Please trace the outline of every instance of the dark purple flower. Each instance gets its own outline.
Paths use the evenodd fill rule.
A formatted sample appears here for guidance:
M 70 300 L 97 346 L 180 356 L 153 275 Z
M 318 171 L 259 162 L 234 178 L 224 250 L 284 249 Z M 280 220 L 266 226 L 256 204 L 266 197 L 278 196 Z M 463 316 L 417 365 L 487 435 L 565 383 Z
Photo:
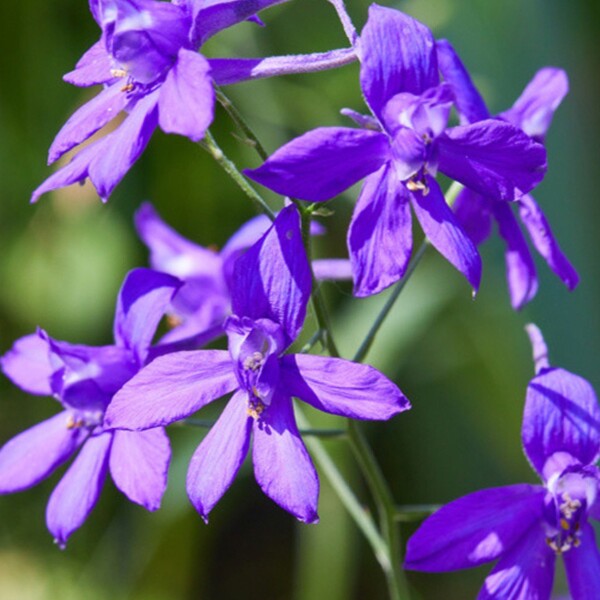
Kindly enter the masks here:
M 516 217 L 510 207 L 494 198 L 467 187 L 458 195 L 455 205 L 455 213 L 458 220 L 477 245 L 483 243 L 490 235 L 492 221 L 496 221 L 499 233 L 506 245 L 505 256 L 510 297 L 513 308 L 519 309 L 534 298 L 538 288 L 538 280 L 534 262 Z M 547 67 L 538 71 L 521 95 L 510 109 L 498 115 L 498 119 L 511 123 L 539 142 L 543 142 L 555 111 L 568 91 L 568 81 L 566 73 L 560 69 Z M 516 201 L 519 217 L 537 251 L 550 267 L 569 289 L 574 289 L 579 281 L 577 273 L 558 245 L 544 214 L 532 196 L 526 193 Z M 491 118 L 490 113 L 455 50 L 445 39 L 438 42 L 438 57 L 441 71 L 445 79 L 453 88 L 460 117 L 464 123 L 472 123 Z
M 386 419 L 409 408 L 409 402 L 393 383 L 372 367 L 340 359 L 301 354 L 283 355 L 301 331 L 311 290 L 310 270 L 302 242 L 299 214 L 293 205 L 283 209 L 265 235 L 237 261 L 231 290 L 233 314 L 226 320 L 225 329 L 229 339 L 229 351 L 209 350 L 178 352 L 157 358 L 125 385 L 115 397 L 107 412 L 106 421 L 113 427 L 138 430 L 162 426 L 188 416 L 222 395 L 234 392 L 222 414 L 193 456 L 188 472 L 187 489 L 192 503 L 205 519 L 232 482 L 249 450 L 251 436 L 255 476 L 264 493 L 303 522 L 317 521 L 318 478 L 295 423 L 291 396 L 296 396 L 316 408 L 331 413 L 359 419 Z
M 531 324 L 528 328 L 534 350 L 537 374 L 528 385 L 522 428 L 522 443 L 528 460 L 543 482 L 543 486 L 523 484 L 478 491 L 444 506 L 425 521 L 408 542 L 406 564 L 407 569 L 431 572 L 449 571 L 476 566 L 494 560 L 498 561 L 477 598 L 503 600 L 548 600 L 551 594 L 556 556 L 563 556 L 571 594 L 578 600 L 596 600 L 600 587 L 600 559 L 593 528 L 587 519 L 600 517 L 600 471 L 595 464 L 600 456 L 600 410 L 594 390 L 586 380 L 563 369 L 548 366 L 546 346 L 538 329 Z
M 59 545 L 64 546 L 69 536 L 81 526 L 97 502 L 108 470 L 117 487 L 131 500 L 150 510 L 158 510 L 165 487 L 170 454 L 169 440 L 161 427 L 142 432 L 112 431 L 103 425 L 104 414 L 113 396 L 148 361 L 148 350 L 157 326 L 180 283 L 172 276 L 138 268 L 128 275 L 120 291 L 114 325 L 115 345 L 96 347 L 70 344 L 52 339 L 43 331 L 21 338 L 0 361 L 3 372 L 17 385 L 29 393 L 40 395 L 52 395 L 64 406 L 62 412 L 9 440 L 0 450 L 0 493 L 12 493 L 34 486 L 79 451 L 77 456 L 51 495 L 47 509 L 47 525 Z
M 447 121 L 454 97 L 449 84 L 440 85 L 435 42 L 431 33 L 423 24 L 397 11 L 373 5 L 356 49 L 361 63 L 361 88 L 375 118 L 346 111 L 363 129 L 331 127 L 313 130 L 280 148 L 260 168 L 247 172 L 251 178 L 281 194 L 312 201 L 328 200 L 366 176 L 349 230 L 348 243 L 355 279 L 355 294 L 361 297 L 377 293 L 402 277 L 406 270 L 412 249 L 411 206 L 431 243 L 463 274 L 475 289 L 479 286 L 481 263 L 476 247 L 458 224 L 434 178 L 438 170 L 480 192 L 505 200 L 512 200 L 529 191 L 542 179 L 546 165 L 544 148 L 514 126 L 494 120 L 447 129 Z

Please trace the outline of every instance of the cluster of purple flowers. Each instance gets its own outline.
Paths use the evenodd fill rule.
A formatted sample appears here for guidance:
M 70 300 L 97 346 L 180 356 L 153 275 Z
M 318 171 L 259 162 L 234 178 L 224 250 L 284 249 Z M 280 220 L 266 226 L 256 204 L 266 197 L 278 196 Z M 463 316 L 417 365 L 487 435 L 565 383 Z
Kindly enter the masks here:
M 530 194 L 546 171 L 545 133 L 569 85 L 564 71 L 552 67 L 540 70 L 511 109 L 492 117 L 450 42 L 435 39 L 426 26 L 398 11 L 373 4 L 360 36 L 355 32 L 340 0 L 332 0 L 352 45 L 325 53 L 257 59 L 206 58 L 197 51 L 214 34 L 245 20 L 261 23 L 256 13 L 285 0 L 90 0 L 90 9 L 101 30 L 101 40 L 88 50 L 65 80 L 77 86 L 103 85 L 102 91 L 68 120 L 49 149 L 50 163 L 77 147 L 124 111 L 125 117 L 111 133 L 82 148 L 33 193 L 33 201 L 46 192 L 89 178 L 104 201 L 142 153 L 156 127 L 200 142 L 214 118 L 215 85 L 336 67 L 359 60 L 360 84 L 370 115 L 342 110 L 358 127 L 321 127 L 294 139 L 273 153 L 258 169 L 245 171 L 249 178 L 288 198 L 273 222 L 261 215 L 244 225 L 219 252 L 193 244 L 164 223 L 149 203 L 136 214 L 136 228 L 151 252 L 151 269 L 136 269 L 127 275 L 117 299 L 113 346 L 89 347 L 55 340 L 42 330 L 18 340 L 0 362 L 5 375 L 25 391 L 58 399 L 63 411 L 8 441 L 0 450 L 0 493 L 13 493 L 35 485 L 77 455 L 49 498 L 47 526 L 60 545 L 83 523 L 96 503 L 107 474 L 130 500 L 155 511 L 165 490 L 171 449 L 163 427 L 188 417 L 216 399 L 230 395 L 223 411 L 194 454 L 186 477 L 189 500 L 205 520 L 234 479 L 251 448 L 256 481 L 267 496 L 304 523 L 317 522 L 319 479 L 295 422 L 293 397 L 323 411 L 352 419 L 386 420 L 411 406 L 396 384 L 372 367 L 339 358 L 288 352 L 301 332 L 316 279 L 353 279 L 355 297 L 375 295 L 404 277 L 412 255 L 412 211 L 429 241 L 478 291 L 482 267 L 477 247 L 489 237 L 493 220 L 506 246 L 507 276 L 512 306 L 518 310 L 535 296 L 538 284 L 534 262 L 511 204 L 540 255 L 571 290 L 579 276 L 560 249 L 542 212 Z M 544 485 L 518 485 L 477 492 L 447 505 L 428 519 L 408 543 L 406 567 L 414 570 L 447 571 L 498 559 L 480 598 L 542 599 L 550 597 L 555 556 L 563 554 L 573 597 L 592 600 L 600 589 L 600 558 L 588 517 L 599 517 L 600 408 L 588 382 L 570 372 L 549 367 L 541 333 L 531 327 L 537 373 L 528 386 L 522 436 L 525 453 Z M 303 202 L 324 203 L 364 179 L 347 234 L 349 260 L 308 261 L 304 234 L 323 234 L 318 224 L 303 232 L 302 219 L 312 211 Z M 461 187 L 453 204 L 447 201 L 436 178 L 438 170 Z M 227 337 L 228 350 L 203 349 L 220 336 Z M 172 328 L 156 341 L 157 326 L 166 314 Z M 448 125 L 454 107 L 461 124 Z

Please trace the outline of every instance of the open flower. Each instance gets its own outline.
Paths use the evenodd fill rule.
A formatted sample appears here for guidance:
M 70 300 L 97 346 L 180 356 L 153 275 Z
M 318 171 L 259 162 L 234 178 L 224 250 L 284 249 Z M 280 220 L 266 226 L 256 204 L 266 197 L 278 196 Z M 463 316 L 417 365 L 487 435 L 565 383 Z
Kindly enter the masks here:
M 426 520 L 408 542 L 406 564 L 407 569 L 431 572 L 463 569 L 498 559 L 497 564 L 487 578 L 478 598 L 504 600 L 548 600 L 551 594 L 556 556 L 563 556 L 571 595 L 578 600 L 595 600 L 600 589 L 600 559 L 593 528 L 587 519 L 600 517 L 600 471 L 595 464 L 600 456 L 600 410 L 595 393 L 586 380 L 563 369 L 548 366 L 546 346 L 538 329 L 530 324 L 528 328 L 533 345 L 537 373 L 528 385 L 522 428 L 523 449 L 533 468 L 541 478 L 543 485 L 522 484 L 479 491 L 457 500 L 443 507 Z
M 144 269 L 136 269 L 129 274 L 120 290 L 114 325 L 115 345 L 96 347 L 76 345 L 54 340 L 41 331 L 20 339 L 1 360 L 2 371 L 17 385 L 29 393 L 40 395 L 52 395 L 64 406 L 62 412 L 9 440 L 0 450 L 0 493 L 12 493 L 34 486 L 78 452 L 77 456 L 51 495 L 47 509 L 47 526 L 62 547 L 71 534 L 81 526 L 97 502 L 108 471 L 117 487 L 131 500 L 150 510 L 158 510 L 165 487 L 170 454 L 169 442 L 163 428 L 156 428 L 141 432 L 111 431 L 103 425 L 104 414 L 113 396 L 147 361 L 149 347 L 156 328 L 180 282 L 174 277 Z
M 205 519 L 232 482 L 249 450 L 251 436 L 255 476 L 264 493 L 303 522 L 317 521 L 318 477 L 297 429 L 293 413 L 292 396 L 296 396 L 316 408 L 331 413 L 359 419 L 386 419 L 409 408 L 409 402 L 393 383 L 372 367 L 340 359 L 301 354 L 283 355 L 301 331 L 311 290 L 310 270 L 302 242 L 299 213 L 293 205 L 283 209 L 265 235 L 236 262 L 231 292 L 233 313 L 224 325 L 229 339 L 229 351 L 205 350 L 173 353 L 156 359 L 125 385 L 115 397 L 107 413 L 106 421 L 111 427 L 138 430 L 165 425 L 188 416 L 219 397 L 234 392 L 221 416 L 195 452 L 188 471 L 187 490 L 192 503 Z

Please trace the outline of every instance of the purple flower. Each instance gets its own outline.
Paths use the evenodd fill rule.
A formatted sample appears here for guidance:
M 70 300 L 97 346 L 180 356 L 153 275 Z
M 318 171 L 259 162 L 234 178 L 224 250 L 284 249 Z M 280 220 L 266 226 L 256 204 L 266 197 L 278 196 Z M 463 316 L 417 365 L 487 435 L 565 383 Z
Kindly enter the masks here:
M 430 572 L 462 569 L 499 559 L 477 598 L 504 600 L 543 600 L 550 599 L 556 555 L 563 556 L 571 595 L 578 600 L 595 600 L 600 589 L 600 559 L 593 528 L 587 519 L 600 517 L 600 471 L 595 464 L 600 456 L 600 410 L 595 393 L 586 380 L 563 369 L 548 366 L 546 345 L 538 329 L 531 324 L 528 328 L 534 350 L 537 374 L 528 385 L 522 428 L 522 439 L 525 455 L 545 485 L 515 485 L 478 491 L 448 504 L 427 519 L 408 542 L 406 568 Z
M 458 220 L 477 245 L 482 243 L 490 236 L 492 220 L 498 223 L 498 231 L 506 246 L 505 256 L 510 297 L 513 308 L 519 309 L 534 298 L 538 288 L 538 280 L 534 262 L 516 217 L 510 207 L 494 198 L 467 187 L 458 195 L 455 205 L 455 213 Z M 512 107 L 496 117 L 518 127 L 535 140 L 543 142 L 555 111 L 568 91 L 568 81 L 566 73 L 560 69 L 547 67 L 538 71 Z M 577 273 L 558 245 L 544 214 L 531 195 L 525 194 L 515 202 L 519 217 L 537 251 L 556 274 L 570 290 L 575 288 L 579 280 Z M 442 74 L 447 82 L 453 87 L 461 120 L 465 123 L 472 123 L 491 118 L 490 113 L 460 59 L 448 41 L 438 41 L 438 57 Z
M 409 402 L 395 385 L 372 367 L 340 359 L 301 354 L 283 354 L 301 331 L 311 290 L 310 270 L 302 243 L 299 214 L 293 205 L 283 209 L 265 235 L 237 261 L 231 293 L 233 313 L 224 326 L 229 339 L 229 351 L 207 350 L 174 353 L 156 359 L 125 385 L 115 397 L 107 412 L 106 421 L 113 427 L 138 430 L 165 425 L 188 416 L 222 395 L 234 392 L 222 414 L 194 454 L 188 470 L 187 489 L 192 503 L 204 519 L 229 487 L 249 450 L 251 436 L 255 477 L 265 494 L 303 522 L 317 521 L 318 477 L 297 429 L 293 412 L 292 395 L 316 408 L 331 413 L 359 419 L 386 419 L 410 407 Z
M 29 393 L 40 395 L 52 395 L 64 406 L 62 412 L 9 440 L 0 450 L 0 493 L 10 493 L 28 489 L 44 479 L 79 451 L 77 456 L 51 495 L 47 509 L 47 526 L 59 545 L 64 546 L 69 536 L 81 526 L 97 502 L 108 471 L 117 487 L 132 501 L 150 510 L 158 510 L 165 487 L 170 454 L 169 440 L 161 427 L 142 432 L 112 431 L 103 425 L 104 413 L 113 396 L 147 361 L 149 347 L 156 328 L 179 284 L 174 277 L 144 269 L 136 269 L 128 275 L 120 291 L 114 325 L 115 345 L 96 347 L 76 345 L 54 340 L 41 331 L 20 339 L 0 361 L 4 373 L 17 385 Z
M 361 88 L 375 118 L 345 110 L 363 129 L 331 127 L 313 130 L 280 148 L 260 168 L 247 172 L 251 178 L 281 194 L 312 201 L 328 200 L 366 176 L 349 230 L 348 243 L 355 279 L 355 294 L 362 297 L 376 293 L 403 277 L 412 251 L 411 206 L 431 244 L 463 274 L 475 289 L 479 286 L 481 263 L 476 248 L 457 222 L 434 178 L 438 170 L 480 192 L 504 200 L 512 200 L 529 191 L 542 179 L 546 166 L 545 152 L 542 146 L 508 123 L 493 120 L 447 129 L 447 121 L 454 98 L 449 84 L 440 85 L 435 42 L 431 33 L 424 25 L 398 11 L 372 5 L 357 48 L 361 65 Z
M 174 328 L 161 339 L 161 344 L 179 342 L 188 339 L 197 346 L 224 333 L 223 326 L 225 319 L 231 312 L 231 289 L 233 284 L 234 266 L 237 259 L 268 230 L 272 222 L 264 215 L 258 216 L 245 223 L 227 242 L 220 251 L 200 246 L 184 238 L 162 221 L 150 203 L 144 203 L 136 213 L 135 222 L 139 235 L 151 251 L 150 262 L 152 268 L 175 276 L 184 282 L 173 299 L 169 312 Z M 351 277 L 349 261 L 342 259 L 323 259 L 313 261 L 313 267 L 317 279 L 347 279 Z M 318 223 L 312 222 L 312 234 L 320 234 L 325 231 Z

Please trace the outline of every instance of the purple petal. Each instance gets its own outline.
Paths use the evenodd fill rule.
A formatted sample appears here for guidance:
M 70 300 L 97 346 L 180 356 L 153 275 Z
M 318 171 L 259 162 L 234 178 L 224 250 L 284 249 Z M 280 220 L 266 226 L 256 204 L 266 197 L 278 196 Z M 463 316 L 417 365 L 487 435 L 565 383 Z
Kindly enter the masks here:
M 252 420 L 247 413 L 246 392 L 238 391 L 230 399 L 220 417 L 195 452 L 189 465 L 186 487 L 191 502 L 206 522 L 210 512 L 230 486 L 245 458 L 249 449 Z
M 548 357 L 548 350 L 542 334 L 539 328 L 534 323 L 530 323 L 524 327 L 530 339 L 532 347 L 532 351 L 536 375 L 539 374 L 542 369 L 546 369 L 550 367 Z
M 62 412 L 57 415 L 21 433 L 7 442 L 0 450 L 0 494 L 12 493 L 26 489 L 35 485 L 48 476 L 71 456 L 85 439 L 87 431 L 81 428 L 67 428 L 69 412 Z
M 171 300 L 181 284 L 179 280 L 169 275 L 148 269 L 138 268 L 128 273 L 119 293 L 117 303 L 114 325 L 114 335 L 116 343 L 133 351 L 141 364 L 145 359 L 159 323 L 170 305 Z
M 65 153 L 83 142 L 117 116 L 125 107 L 129 101 L 127 94 L 122 91 L 122 82 L 117 82 L 106 88 L 90 101 L 85 104 L 73 114 L 61 129 L 55 138 L 49 150 L 48 159 L 48 164 L 53 163 Z
M 423 523 L 408 541 L 406 559 L 406 569 L 430 572 L 441 572 L 473 567 L 496 559 L 514 547 L 531 526 L 540 526 L 544 505 L 545 487 L 521 484 L 511 486 L 481 490 L 456 500 L 444 506 L 428 518 Z
M 311 292 L 311 274 L 302 240 L 298 210 L 292 205 L 282 210 L 267 233 L 238 260 L 235 266 L 234 285 L 232 291 L 232 305 L 234 314 L 255 320 L 264 318 L 269 319 L 282 326 L 287 336 L 287 345 L 295 340 L 301 329 L 305 318 L 306 308 Z
M 423 231 L 433 246 L 460 272 L 464 275 L 475 291 L 478 289 L 481 276 L 481 260 L 477 250 L 473 243 L 461 228 L 451 210 L 448 206 L 437 182 L 427 175 L 427 193 L 419 190 L 411 192 L 412 205 Z
M 353 110 L 348 108 L 340 109 L 341 114 L 351 119 L 358 125 L 362 128 L 377 131 L 381 131 L 381 127 L 378 121 L 373 117 L 369 115 L 364 115 Z
M 580 280 L 576 271 L 560 248 L 549 225 L 544 214 L 531 195 L 525 195 L 519 199 L 518 204 L 521 221 L 526 228 L 536 249 L 552 270 L 564 283 L 570 290 L 574 289 Z
M 450 178 L 457 180 L 478 193 L 500 200 L 514 200 L 528 192 L 542 180 L 546 170 L 546 153 L 544 147 L 513 126 L 497 120 L 486 120 L 470 125 L 456 127 L 449 129 L 437 139 L 439 151 L 439 169 Z
M 220 253 L 220 257 L 225 264 L 232 260 L 233 264 L 237 258 L 264 235 L 271 226 L 271 220 L 265 215 L 258 215 L 245 223 L 231 236 L 222 249 Z
M 525 452 L 535 470 L 546 479 L 553 474 L 544 472 L 544 467 L 548 459 L 557 452 L 565 452 L 576 458 L 583 465 L 593 464 L 600 456 L 600 409 L 595 393 L 589 382 L 579 376 L 559 368 L 550 368 L 542 371 L 528 384 L 522 429 L 522 440 Z
M 459 193 L 454 203 L 453 207 L 457 221 L 473 242 L 478 246 L 486 240 L 491 233 L 492 217 L 491 212 L 492 200 L 472 191 L 467 188 L 463 188 Z
M 516 310 L 520 309 L 535 297 L 538 287 L 538 283 L 536 269 L 529 249 L 510 206 L 500 201 L 491 201 L 494 215 L 498 223 L 499 233 L 506 243 L 505 257 L 507 272 L 507 278 L 512 307 Z
M 547 67 L 538 71 L 517 100 L 511 108 L 500 116 L 521 129 L 528 135 L 542 141 L 552 121 L 554 113 L 568 92 L 569 84 L 566 72 L 560 68 Z
M 439 79 L 434 39 L 429 29 L 414 19 L 396 10 L 372 4 L 369 10 L 369 17 L 359 39 L 361 70 L 360 79 L 363 92 L 367 101 L 374 113 L 381 118 L 381 113 L 387 101 L 397 94 L 403 92 L 419 95 L 429 88 L 437 85 Z
M 215 99 L 212 81 L 209 74 L 210 67 L 206 59 L 198 53 L 182 48 L 179 52 L 177 60 L 169 71 L 165 80 L 160 89 L 159 100 L 159 126 L 167 133 L 172 133 L 185 136 L 196 142 L 204 138 L 206 131 L 213 120 Z
M 276 395 L 269 407 L 254 424 L 253 462 L 256 480 L 265 494 L 283 508 L 301 521 L 308 523 L 316 523 L 318 519 L 317 509 L 319 489 L 319 482 L 317 474 L 296 426 L 291 399 L 287 396 Z
M 354 211 L 348 234 L 348 245 L 354 278 L 354 295 L 361 297 L 376 294 L 401 278 L 406 270 L 412 249 L 412 222 L 408 195 L 403 185 L 396 180 L 393 170 L 389 164 L 366 179 Z
M 287 393 L 297 397 L 322 411 L 355 419 L 386 420 L 399 413 L 410 408 L 410 403 L 395 384 L 373 367 L 341 359 L 304 354 L 286 355 L 281 361 L 281 384 Z
M 317 259 L 312 262 L 313 271 L 316 279 L 319 280 L 348 280 L 352 279 L 352 267 L 351 262 L 347 259 Z
M 437 56 L 441 73 L 445 81 L 452 86 L 455 97 L 455 103 L 461 119 L 461 124 L 473 123 L 487 119 L 491 116 L 482 98 L 474 84 L 467 70 L 449 41 L 445 40 L 437 40 Z
M 259 168 L 244 171 L 250 178 L 280 194 L 311 201 L 325 201 L 337 195 L 367 175 L 379 169 L 386 160 L 390 150 L 388 138 L 382 133 L 370 131 L 345 128 L 330 127 L 315 129 L 293 140 L 280 148 Z
M 48 342 L 36 333 L 18 339 L 7 353 L 0 358 L 0 366 L 5 375 L 16 385 L 28 393 L 39 395 L 52 395 L 52 390 L 50 384 L 50 378 L 54 370 L 50 364 Z
M 542 523 L 534 523 L 529 530 L 501 559 L 486 579 L 484 586 L 476 600 L 498 600 L 503 599 L 526 600 L 549 600 L 553 583 L 555 560 L 555 555 L 546 542 L 546 536 Z
M 113 67 L 112 60 L 105 47 L 104 41 L 101 39 L 86 51 L 76 65 L 75 70 L 68 73 L 63 76 L 63 80 L 78 87 L 87 87 L 107 83 L 114 79 L 111 73 L 111 68 Z
M 69 536 L 82 525 L 97 502 L 108 471 L 108 456 L 112 440 L 112 433 L 104 433 L 87 440 L 76 459 L 59 482 L 51 495 L 47 506 L 46 517 L 47 526 L 58 544 L 64 547 Z
M 563 554 L 569 589 L 572 597 L 577 600 L 596 600 L 600 587 L 600 556 L 595 539 L 594 528 L 587 522 L 582 528 L 582 534 L 580 538 L 580 545 L 571 549 Z
M 124 386 L 114 397 L 106 412 L 104 424 L 108 427 L 132 430 L 142 430 L 165 425 L 189 416 L 210 402 L 234 390 L 238 384 L 228 352 L 219 350 L 178 352 L 157 358 L 143 369 Z
M 115 485 L 132 501 L 143 506 L 150 511 L 158 510 L 162 497 L 167 485 L 167 474 L 171 453 L 169 440 L 163 428 L 156 428 L 141 432 L 115 431 L 109 459 L 110 472 Z

